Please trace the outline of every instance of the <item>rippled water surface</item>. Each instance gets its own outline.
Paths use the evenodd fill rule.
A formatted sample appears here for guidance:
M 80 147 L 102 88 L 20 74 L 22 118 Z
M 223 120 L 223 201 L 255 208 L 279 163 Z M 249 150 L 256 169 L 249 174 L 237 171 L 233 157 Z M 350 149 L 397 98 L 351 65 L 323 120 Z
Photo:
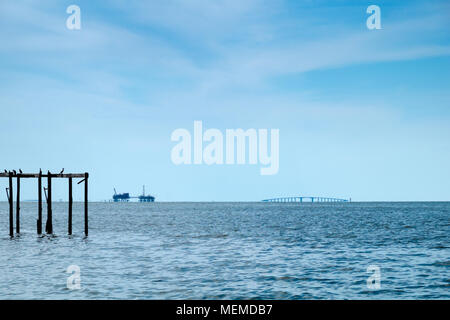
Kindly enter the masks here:
M 74 237 L 67 237 L 67 203 L 54 203 L 54 237 L 37 238 L 36 231 L 37 203 L 22 203 L 22 235 L 11 240 L 8 235 L 8 204 L 3 202 L 0 207 L 0 299 L 299 299 L 450 299 L 450 203 L 352 203 L 334 204 L 218 203 L 90 203 L 90 236 L 83 239 L 83 206 L 76 202 L 74 210 Z M 81 270 L 81 290 L 68 290 L 66 284 L 69 274 L 65 272 L 69 265 L 78 265 Z M 369 290 L 365 281 L 372 274 L 367 272 L 368 265 L 379 266 L 381 271 L 381 290 Z

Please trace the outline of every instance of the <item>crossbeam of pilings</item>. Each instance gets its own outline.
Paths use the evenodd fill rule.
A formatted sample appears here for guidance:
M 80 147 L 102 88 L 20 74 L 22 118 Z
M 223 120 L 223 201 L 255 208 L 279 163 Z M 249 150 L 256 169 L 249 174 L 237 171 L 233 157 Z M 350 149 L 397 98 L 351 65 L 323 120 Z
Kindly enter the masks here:
M 9 206 L 9 232 L 11 237 L 14 237 L 14 213 L 13 215 L 14 205 L 13 178 L 16 178 L 17 193 L 16 198 L 16 233 L 20 235 L 20 187 L 21 179 L 29 179 L 36 178 L 38 181 L 38 217 L 36 225 L 38 235 L 42 235 L 42 189 L 44 189 L 45 196 L 47 204 L 47 219 L 45 227 L 45 232 L 48 234 L 53 234 L 53 225 L 52 220 L 53 216 L 52 207 L 52 179 L 64 178 L 68 179 L 69 187 L 69 191 L 68 200 L 69 204 L 68 213 L 68 234 L 72 235 L 72 211 L 73 203 L 72 190 L 73 192 L 72 182 L 73 178 L 79 178 L 83 179 L 76 184 L 84 183 L 84 230 L 85 236 L 88 236 L 88 183 L 89 173 L 65 173 L 54 174 L 49 171 L 46 174 L 41 171 L 38 173 L 25 173 L 5 170 L 5 172 L 0 173 L 0 178 L 8 178 L 9 182 L 9 186 L 6 189 Z M 47 188 L 42 188 L 42 179 L 47 177 Z
M 46 178 L 50 176 L 53 178 L 71 178 L 69 177 L 76 178 L 85 178 L 86 173 L 74 174 L 66 173 L 68 174 L 62 174 L 46 173 L 48 174 L 42 173 L 43 174 L 37 173 L 38 174 L 30 173 L 17 173 L 12 172 L 12 177 L 29 178 L 39 178 L 39 176 Z M 3 177 L 9 177 L 9 172 L 5 173 L 6 172 L 1 172 L 0 174 L 0 178 Z
M 312 202 L 310 203 L 319 202 L 319 203 L 326 202 L 350 202 L 350 200 L 346 199 L 339 198 L 319 197 L 302 196 L 298 197 L 283 197 L 268 199 L 262 200 L 262 202 L 277 202 L 284 203 L 301 202 L 299 203 L 308 202 Z

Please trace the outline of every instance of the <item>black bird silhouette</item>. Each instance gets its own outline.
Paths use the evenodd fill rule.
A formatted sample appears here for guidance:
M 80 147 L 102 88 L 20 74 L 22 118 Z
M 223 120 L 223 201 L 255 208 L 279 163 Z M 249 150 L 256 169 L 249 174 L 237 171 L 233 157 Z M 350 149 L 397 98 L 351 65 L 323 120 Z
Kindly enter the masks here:
M 42 169 L 40 167 L 40 174 L 42 174 Z
M 63 167 L 60 173 L 61 175 L 62 173 L 63 175 L 64 169 Z
M 21 169 L 19 169 L 19 173 L 22 174 L 23 173 Z
M 4 172 L 7 173 L 9 172 L 5 169 Z
M 16 174 L 17 174 L 16 170 L 13 170 L 13 173 Z

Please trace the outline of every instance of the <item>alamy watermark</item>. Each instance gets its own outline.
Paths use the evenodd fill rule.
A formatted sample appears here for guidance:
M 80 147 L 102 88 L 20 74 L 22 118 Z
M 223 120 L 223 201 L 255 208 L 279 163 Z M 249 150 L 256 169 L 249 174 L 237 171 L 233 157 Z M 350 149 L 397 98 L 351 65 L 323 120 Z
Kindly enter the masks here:
M 67 29 L 72 30 L 80 30 L 81 28 L 81 10 L 79 6 L 75 5 L 71 5 L 67 7 L 66 12 L 66 13 L 71 15 L 66 19 L 66 25 Z
M 380 29 L 381 29 L 381 10 L 379 6 L 375 5 L 371 5 L 367 8 L 366 12 L 371 15 L 367 18 L 366 23 L 366 25 L 369 30 Z
M 81 270 L 79 266 L 77 265 L 71 265 L 67 268 L 66 272 L 70 274 L 71 274 L 67 279 L 66 285 L 69 290 L 80 290 L 81 288 Z
M 373 265 L 369 265 L 367 268 L 367 273 L 371 273 L 373 274 L 369 276 L 367 280 L 367 288 L 371 290 L 377 290 L 381 289 L 381 270 L 379 266 Z
M 268 129 L 248 129 L 244 131 L 243 129 L 226 129 L 224 139 L 224 135 L 220 130 L 212 128 L 203 131 L 203 125 L 202 121 L 194 121 L 193 134 L 187 129 L 181 128 L 174 130 L 171 135 L 171 141 L 179 142 L 172 148 L 171 155 L 171 159 L 174 164 L 179 165 L 183 164 L 187 165 L 194 164 L 198 165 L 203 164 L 211 165 L 215 164 L 219 165 L 226 164 L 226 165 L 243 164 L 258 165 L 258 161 L 261 166 L 265 166 L 260 168 L 260 175 L 274 175 L 278 173 L 279 167 L 279 129 L 270 129 L 270 153 L 269 150 L 269 134 Z

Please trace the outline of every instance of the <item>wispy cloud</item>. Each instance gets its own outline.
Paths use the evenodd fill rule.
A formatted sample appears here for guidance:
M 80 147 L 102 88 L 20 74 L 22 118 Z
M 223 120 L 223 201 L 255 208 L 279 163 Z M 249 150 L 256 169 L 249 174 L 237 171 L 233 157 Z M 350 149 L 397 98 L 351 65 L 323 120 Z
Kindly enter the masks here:
M 304 31 L 294 32 L 287 28 L 294 24 L 289 20 L 307 18 L 308 9 L 298 15 L 286 15 L 286 2 L 280 1 L 272 2 L 270 6 L 260 0 L 242 1 L 197 1 L 174 0 L 149 2 L 135 1 L 114 1 L 110 6 L 121 18 L 110 18 L 107 13 L 97 21 L 90 20 L 84 24 L 82 32 L 71 32 L 64 28 L 64 14 L 51 12 L 33 2 L 2 2 L 1 18 L 2 22 L 0 52 L 5 57 L 9 55 L 12 64 L 16 54 L 21 58 L 19 62 L 47 67 L 51 70 L 67 70 L 66 76 L 73 77 L 76 82 L 84 80 L 89 87 L 98 74 L 100 80 L 105 75 L 112 78 L 111 84 L 130 81 L 130 70 L 136 73 L 142 69 L 155 76 L 171 75 L 197 84 L 200 90 L 218 90 L 235 86 L 259 85 L 271 77 L 362 63 L 411 59 L 450 54 L 450 44 L 429 37 L 448 27 L 445 12 L 426 10 L 423 16 L 395 17 L 400 13 L 393 11 L 391 20 L 383 20 L 385 29 L 373 32 L 365 29 L 341 28 L 340 16 L 345 14 L 342 8 L 336 8 L 331 14 L 326 30 L 311 19 L 305 19 L 310 25 L 302 23 L 302 27 L 311 30 L 320 29 L 322 34 L 315 33 L 314 40 L 306 36 Z M 366 16 L 362 10 L 359 17 L 363 26 Z M 129 21 L 133 21 L 133 28 L 126 27 Z

